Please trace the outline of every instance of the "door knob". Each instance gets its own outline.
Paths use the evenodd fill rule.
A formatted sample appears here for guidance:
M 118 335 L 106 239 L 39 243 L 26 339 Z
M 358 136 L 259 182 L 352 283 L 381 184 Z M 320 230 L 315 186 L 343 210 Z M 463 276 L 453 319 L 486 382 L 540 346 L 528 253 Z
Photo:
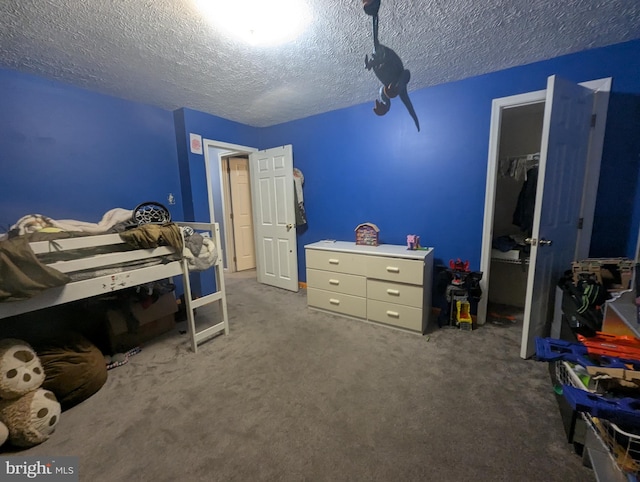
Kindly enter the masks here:
M 539 241 L 535 238 L 524 238 L 524 243 L 532 246 L 536 246 L 538 244 L 541 246 L 548 246 L 552 245 L 552 241 L 541 238 Z
M 287 224 L 286 227 L 287 231 L 289 231 L 293 228 L 293 224 Z

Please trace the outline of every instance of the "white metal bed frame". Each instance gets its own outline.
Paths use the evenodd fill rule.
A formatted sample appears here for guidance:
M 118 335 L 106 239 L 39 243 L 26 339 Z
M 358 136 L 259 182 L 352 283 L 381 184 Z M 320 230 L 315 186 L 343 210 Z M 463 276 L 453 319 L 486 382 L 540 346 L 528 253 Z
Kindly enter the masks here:
M 183 257 L 165 264 L 158 264 L 71 282 L 59 287 L 49 289 L 28 300 L 0 303 L 0 319 L 65 303 L 104 294 L 153 281 L 182 275 L 190 344 L 195 354 L 199 344 L 222 332 L 227 335 L 229 331 L 225 286 L 223 272 L 223 255 L 220 239 L 220 231 L 218 223 L 175 222 L 180 226 L 187 226 L 214 239 L 218 257 L 213 267 L 217 292 L 193 299 L 187 259 Z M 64 273 L 71 273 L 82 270 L 103 268 L 118 264 L 155 258 L 177 253 L 175 248 L 163 246 L 149 249 L 140 249 L 87 256 L 71 260 L 54 262 L 46 265 Z M 40 254 L 101 246 L 120 245 L 127 244 L 118 234 L 101 235 L 33 242 L 29 244 L 36 255 Z M 197 332 L 195 324 L 195 309 L 216 302 L 221 304 L 222 321 Z

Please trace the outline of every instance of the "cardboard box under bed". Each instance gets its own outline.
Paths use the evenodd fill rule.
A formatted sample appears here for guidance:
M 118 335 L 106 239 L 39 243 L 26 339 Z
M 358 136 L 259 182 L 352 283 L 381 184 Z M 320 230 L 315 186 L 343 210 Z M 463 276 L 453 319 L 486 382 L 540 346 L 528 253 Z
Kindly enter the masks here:
M 107 331 L 110 350 L 114 353 L 121 353 L 142 345 L 159 336 L 175 328 L 175 314 L 178 310 L 177 302 L 173 293 L 167 293 L 160 296 L 157 301 L 144 308 L 141 302 L 132 302 L 120 309 L 107 309 Z

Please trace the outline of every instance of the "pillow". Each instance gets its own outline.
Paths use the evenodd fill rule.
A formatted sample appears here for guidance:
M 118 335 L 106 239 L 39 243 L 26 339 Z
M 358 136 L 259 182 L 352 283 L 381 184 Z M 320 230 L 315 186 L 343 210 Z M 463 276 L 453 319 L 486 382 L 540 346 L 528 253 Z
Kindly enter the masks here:
M 103 386 L 107 379 L 107 369 L 103 353 L 96 346 L 81 335 L 74 332 L 67 332 L 57 340 L 33 344 L 45 372 L 45 378 L 42 387 L 54 393 L 63 410 L 67 410 L 95 394 Z

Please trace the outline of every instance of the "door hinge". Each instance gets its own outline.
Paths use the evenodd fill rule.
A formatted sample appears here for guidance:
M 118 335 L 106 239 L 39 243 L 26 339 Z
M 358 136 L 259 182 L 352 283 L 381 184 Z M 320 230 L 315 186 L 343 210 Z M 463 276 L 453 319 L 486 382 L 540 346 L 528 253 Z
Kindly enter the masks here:
M 596 126 L 597 114 L 592 114 L 591 119 L 591 123 L 590 125 L 593 129 Z
M 583 229 L 584 219 L 585 218 L 579 218 L 578 223 L 578 224 L 577 228 L 579 229 Z
M 234 263 L 235 262 L 237 262 L 237 259 L 235 255 L 233 258 Z
M 230 213 L 230 219 L 233 220 L 234 218 L 234 214 L 232 213 Z

